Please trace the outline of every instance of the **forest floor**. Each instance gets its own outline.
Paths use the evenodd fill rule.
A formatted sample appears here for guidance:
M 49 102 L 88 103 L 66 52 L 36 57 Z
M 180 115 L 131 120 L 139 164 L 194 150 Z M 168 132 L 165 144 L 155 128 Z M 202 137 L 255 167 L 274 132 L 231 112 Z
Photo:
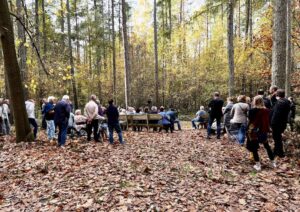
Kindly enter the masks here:
M 245 148 L 241 147 L 226 140 L 206 140 L 204 131 L 185 130 L 171 134 L 147 132 L 125 132 L 126 146 L 102 144 L 81 140 L 69 141 L 64 151 L 46 142 L 16 144 L 12 138 L 1 139 L 0 144 L 0 211 L 147 211 L 252 211 L 256 210 L 265 211 L 299 211 L 300 199 L 300 187 L 299 182 L 300 170 L 299 161 L 287 158 L 278 162 L 278 168 L 272 170 L 263 147 L 260 151 L 263 166 L 262 171 L 257 173 L 252 169 L 253 165 Z

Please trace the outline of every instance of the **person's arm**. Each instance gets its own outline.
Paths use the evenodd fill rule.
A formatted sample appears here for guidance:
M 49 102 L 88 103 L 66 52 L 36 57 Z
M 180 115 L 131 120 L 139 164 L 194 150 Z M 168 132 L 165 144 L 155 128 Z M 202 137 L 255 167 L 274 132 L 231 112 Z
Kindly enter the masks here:
M 235 112 L 235 105 L 234 105 L 231 110 L 230 115 L 231 116 L 233 116 Z

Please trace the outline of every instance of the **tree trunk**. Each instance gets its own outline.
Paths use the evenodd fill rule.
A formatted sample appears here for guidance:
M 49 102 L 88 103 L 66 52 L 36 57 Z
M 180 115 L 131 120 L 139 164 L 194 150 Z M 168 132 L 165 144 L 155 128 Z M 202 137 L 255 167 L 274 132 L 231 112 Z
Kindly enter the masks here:
M 290 77 L 292 66 L 292 59 L 291 36 L 291 21 L 292 17 L 291 2 L 290 0 L 287 0 L 287 36 L 286 55 L 286 78 L 285 87 L 286 95 L 289 96 L 291 95 L 291 90 Z
M 68 39 L 69 57 L 71 69 L 70 72 L 72 77 L 71 81 L 73 93 L 73 98 L 75 109 L 78 109 L 78 102 L 77 93 L 76 82 L 74 72 L 74 65 L 73 52 L 71 36 L 71 31 L 70 14 L 70 9 L 69 0 L 67 0 L 67 16 L 68 34 Z
M 273 35 L 272 58 L 272 85 L 276 85 L 280 88 L 285 88 L 286 72 L 286 49 L 287 33 L 286 35 L 287 29 L 287 1 L 275 0 L 274 14 Z
M 61 25 L 61 41 L 63 52 L 65 51 L 65 36 L 64 32 L 65 28 L 64 9 L 64 2 L 65 1 L 61 0 L 60 4 L 61 8 L 60 10 L 61 14 L 60 13 L 61 17 L 60 23 Z
M 18 49 L 19 67 L 20 65 L 21 76 L 23 83 L 26 84 L 27 82 L 27 73 L 26 66 L 27 54 L 27 50 L 25 46 L 26 40 L 25 30 L 21 23 L 19 22 L 17 22 L 17 29 L 18 39 L 20 42 Z M 17 0 L 16 4 L 17 6 L 17 14 L 20 19 L 23 23 L 25 23 L 25 19 L 24 15 L 22 11 L 22 2 L 21 0 Z M 26 99 L 28 96 L 28 89 L 25 87 L 24 94 Z
M 229 74 L 229 81 L 228 85 L 229 91 L 229 96 L 233 96 L 234 94 L 235 83 L 234 80 L 234 42 L 233 44 L 234 36 L 233 22 L 234 16 L 234 0 L 229 0 L 228 5 L 228 30 L 227 34 L 228 38 L 228 56 Z
M 130 99 L 130 84 L 129 79 L 130 71 L 130 67 L 129 48 L 127 31 L 127 22 L 126 5 L 126 1 L 124 0 L 122 0 L 122 24 L 123 36 L 124 54 L 125 72 L 125 101 L 126 109 L 131 102 Z
M 36 45 L 39 51 L 40 44 L 39 46 L 40 43 L 39 42 L 40 33 L 39 26 L 39 0 L 35 0 L 35 34 L 36 40 L 35 38 Z
M 169 5 L 169 28 L 170 32 L 169 33 L 169 38 L 171 42 L 172 38 L 172 5 L 171 0 L 168 1 Z
M 12 23 L 10 17 L 8 5 L 6 0 L 0 0 L 0 32 L 1 40 L 3 51 L 4 58 L 5 74 L 7 78 L 10 97 L 11 101 L 12 109 L 14 116 L 15 120 L 14 120 L 16 132 L 16 142 L 27 141 L 33 141 L 33 135 L 29 123 L 25 106 L 25 101 L 22 83 L 20 71 L 18 64 L 17 59 L 15 48 L 13 28 Z
M 157 9 L 156 0 L 154 0 L 154 11 L 153 15 L 154 21 L 154 48 L 155 66 L 155 101 L 156 105 L 159 105 L 159 78 L 158 56 L 158 44 L 157 27 Z
M 80 50 L 79 35 L 79 30 L 78 19 L 77 4 L 77 0 L 74 0 L 74 4 L 75 20 L 75 30 L 76 36 L 75 34 L 76 38 L 76 51 L 77 57 L 76 55 L 77 63 L 78 64 L 82 63 L 81 62 L 80 55 Z
M 116 99 L 116 53 L 115 36 L 115 17 L 114 12 L 115 4 L 114 0 L 111 0 L 111 7 L 112 13 L 111 11 L 112 31 L 112 53 L 113 77 L 113 98 L 115 103 L 117 104 Z
M 42 11 L 43 15 L 42 16 L 43 32 L 43 49 L 44 57 L 46 57 L 47 49 L 47 38 L 46 23 L 46 17 L 45 4 L 45 0 L 42 0 Z

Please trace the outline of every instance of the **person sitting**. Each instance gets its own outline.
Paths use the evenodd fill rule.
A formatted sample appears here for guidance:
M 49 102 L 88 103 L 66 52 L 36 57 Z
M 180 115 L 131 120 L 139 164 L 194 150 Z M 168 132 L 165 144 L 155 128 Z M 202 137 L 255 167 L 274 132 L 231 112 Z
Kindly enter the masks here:
M 204 106 L 200 106 L 200 110 L 196 113 L 196 117 L 192 120 L 192 126 L 194 129 L 198 129 L 198 125 L 197 127 L 196 122 L 199 122 L 201 127 L 204 128 L 206 128 L 207 122 L 207 112 L 205 110 Z
M 158 114 L 158 108 L 156 106 L 152 106 L 151 109 L 150 114 Z
M 75 125 L 74 127 L 77 133 L 79 133 L 81 129 L 85 129 L 86 127 L 87 119 L 88 118 L 83 115 L 82 114 L 80 109 L 79 109 L 75 111 L 74 119 Z
M 175 130 L 174 125 L 176 122 L 177 124 L 178 129 L 180 132 L 181 128 L 180 122 L 178 116 L 178 112 L 171 106 L 169 110 L 168 112 L 167 110 L 167 114 L 170 118 L 171 123 L 171 127 L 172 127 L 174 131 L 174 128 Z
M 169 128 L 172 134 L 173 132 L 173 130 L 171 124 L 170 118 L 164 110 L 164 108 L 162 105 L 160 108 L 160 113 L 159 113 L 162 117 L 162 118 L 159 122 L 159 124 L 163 126 L 163 127 L 162 126 L 159 130 L 159 132 L 163 131 L 161 130 L 164 129 L 168 134 Z

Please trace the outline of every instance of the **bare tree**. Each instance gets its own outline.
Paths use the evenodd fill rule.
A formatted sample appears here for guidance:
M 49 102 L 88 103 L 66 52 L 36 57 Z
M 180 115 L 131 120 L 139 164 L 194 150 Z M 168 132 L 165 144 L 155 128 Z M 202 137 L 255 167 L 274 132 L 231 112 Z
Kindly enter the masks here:
M 292 54 L 291 35 L 291 21 L 292 17 L 291 2 L 290 0 L 287 0 L 287 36 L 286 55 L 286 72 L 285 83 L 285 87 L 286 95 L 289 96 L 291 95 L 291 88 L 290 77 L 292 66 Z
M 229 0 L 228 3 L 228 30 L 227 34 L 228 42 L 228 55 L 229 73 L 229 81 L 228 85 L 229 91 L 229 96 L 233 96 L 234 94 L 235 81 L 234 78 L 234 42 L 233 44 L 234 36 L 233 22 L 234 18 L 234 0 Z
M 158 60 L 158 43 L 157 26 L 157 5 L 156 0 L 154 0 L 154 11 L 153 15 L 154 23 L 154 48 L 155 66 L 155 101 L 158 106 L 159 103 L 159 73 Z

